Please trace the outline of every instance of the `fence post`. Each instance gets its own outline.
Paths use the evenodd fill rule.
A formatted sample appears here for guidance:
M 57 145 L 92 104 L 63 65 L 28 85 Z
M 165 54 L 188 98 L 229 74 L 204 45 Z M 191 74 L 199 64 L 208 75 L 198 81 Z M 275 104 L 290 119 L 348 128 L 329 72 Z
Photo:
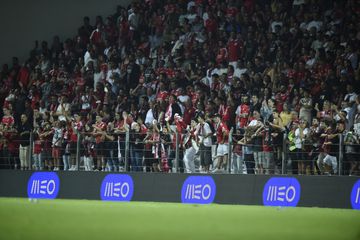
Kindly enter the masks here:
M 231 173 L 232 161 L 232 141 L 233 127 L 232 127 L 229 132 L 228 141 L 228 173 Z
M 129 129 L 126 130 L 125 143 L 125 165 L 124 167 L 126 172 L 129 171 L 130 171 L 129 166 L 129 148 L 130 134 Z
M 81 135 L 78 131 L 77 135 L 77 139 L 76 152 L 76 170 L 79 171 L 80 171 L 80 155 L 81 139 Z
M 287 136 L 286 132 L 283 133 L 282 150 L 282 163 L 281 163 L 282 165 L 281 174 L 284 175 L 286 170 L 287 163 L 286 158 L 288 157 L 287 150 Z
M 175 160 L 174 158 L 175 164 L 174 163 L 175 167 L 174 172 L 176 173 L 178 172 L 179 164 L 179 134 L 176 130 L 175 133 L 176 142 L 175 147 L 176 145 L 175 154 Z
M 343 157 L 344 154 L 343 153 L 344 137 L 342 133 L 339 136 L 339 158 L 338 171 L 338 175 L 340 176 L 342 171 Z
M 33 144 L 34 139 L 33 132 L 32 130 L 30 133 L 30 139 L 29 150 L 28 150 L 29 152 L 27 162 L 28 162 L 29 170 L 32 170 L 32 164 L 33 154 L 33 150 L 34 142 Z

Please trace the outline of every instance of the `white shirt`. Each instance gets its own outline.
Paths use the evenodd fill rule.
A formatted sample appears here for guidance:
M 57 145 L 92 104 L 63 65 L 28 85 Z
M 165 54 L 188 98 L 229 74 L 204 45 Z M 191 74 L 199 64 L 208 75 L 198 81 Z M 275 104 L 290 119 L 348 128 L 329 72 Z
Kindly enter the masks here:
M 56 110 L 57 115 L 58 114 L 62 114 L 58 116 L 59 120 L 62 121 L 66 121 L 66 117 L 61 113 L 64 112 L 69 111 L 70 107 L 70 104 L 68 103 L 62 103 L 64 104 L 59 104 Z
M 345 101 L 354 102 L 356 101 L 357 95 L 354 91 L 353 93 L 349 93 L 345 95 L 344 99 Z
M 130 30 L 136 30 L 137 26 L 138 28 L 139 20 L 139 16 L 135 13 L 134 12 L 130 14 L 128 18 L 129 26 L 130 24 Z
M 311 21 L 309 24 L 308 22 L 307 29 L 309 32 L 311 28 L 314 27 L 315 27 L 318 32 L 321 28 L 322 26 L 323 25 L 321 21 L 318 21 L 315 20 Z
M 155 119 L 153 113 L 152 109 L 149 109 L 147 112 L 145 120 L 144 124 L 145 123 L 146 125 L 150 124 L 148 125 L 152 125 L 153 120 Z
M 52 140 L 52 144 L 55 146 L 61 146 L 62 142 L 61 141 L 62 136 L 63 138 L 62 129 L 60 128 L 54 128 L 54 134 Z
M 251 121 L 248 126 L 255 126 L 263 124 L 261 122 L 261 121 L 255 119 Z
M 204 146 L 208 147 L 212 146 L 212 141 L 211 136 L 204 138 L 204 136 L 209 134 L 212 133 L 211 129 L 208 123 L 206 122 L 205 121 L 203 125 L 200 124 L 200 123 L 196 126 L 195 135 L 199 137 L 203 142 Z
M 248 71 L 246 70 L 248 69 L 244 68 L 239 69 L 241 68 L 236 68 L 234 72 L 234 76 L 240 78 L 242 74 L 246 73 Z
M 107 73 L 106 81 L 110 83 L 111 84 L 115 83 L 114 82 L 113 78 L 112 78 L 114 73 L 115 75 L 116 73 L 120 75 L 121 73 L 119 68 L 115 68 L 117 69 L 109 69 Z
M 307 128 L 303 129 L 303 133 L 304 137 L 303 140 L 300 136 L 300 128 L 297 128 L 295 131 L 295 147 L 298 149 L 302 149 L 303 143 L 305 139 L 305 136 L 309 134 L 309 129 Z
M 86 52 L 84 56 L 84 65 L 87 66 L 88 62 L 91 60 L 91 56 L 89 51 L 86 51 Z
M 104 77 L 104 73 L 102 72 L 95 72 L 94 75 L 94 89 L 96 92 L 96 86 L 98 82 L 102 82 L 101 81 Z

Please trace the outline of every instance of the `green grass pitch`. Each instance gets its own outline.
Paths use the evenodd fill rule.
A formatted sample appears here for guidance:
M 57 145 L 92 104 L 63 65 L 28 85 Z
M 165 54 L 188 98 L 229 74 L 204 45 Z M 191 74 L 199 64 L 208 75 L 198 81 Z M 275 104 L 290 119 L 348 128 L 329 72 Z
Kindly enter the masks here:
M 40 200 L 31 203 L 28 199 L 12 198 L 0 198 L 0 239 L 65 239 L 144 239 L 148 240 L 175 239 L 226 239 L 266 239 L 321 239 L 329 240 L 333 239 L 340 240 L 353 239 L 360 240 L 360 211 L 353 210 L 310 208 L 283 208 L 255 206 L 220 205 L 216 204 L 206 205 L 194 205 L 170 203 L 130 202 L 107 202 L 84 200 Z

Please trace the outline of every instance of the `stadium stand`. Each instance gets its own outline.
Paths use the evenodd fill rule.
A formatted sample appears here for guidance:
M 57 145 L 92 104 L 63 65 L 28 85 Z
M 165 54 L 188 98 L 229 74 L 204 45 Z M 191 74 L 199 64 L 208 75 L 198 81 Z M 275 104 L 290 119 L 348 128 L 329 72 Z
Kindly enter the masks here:
M 333 174 L 360 175 L 360 70 L 358 61 L 360 45 L 360 5 L 358 1 L 299 0 L 289 1 L 234 0 L 220 1 L 213 0 L 177 1 L 146 0 L 134 2 L 127 7 L 119 7 L 115 13 L 106 17 L 98 16 L 92 21 L 86 16 L 75 37 L 67 39 L 54 38 L 52 43 L 36 41 L 28 59 L 22 65 L 15 56 L 10 67 L 4 63 L 0 73 L 1 131 L 0 152 L 1 168 L 47 170 L 73 170 L 77 169 L 106 171 L 223 172 L 258 174 L 284 173 L 329 175 Z

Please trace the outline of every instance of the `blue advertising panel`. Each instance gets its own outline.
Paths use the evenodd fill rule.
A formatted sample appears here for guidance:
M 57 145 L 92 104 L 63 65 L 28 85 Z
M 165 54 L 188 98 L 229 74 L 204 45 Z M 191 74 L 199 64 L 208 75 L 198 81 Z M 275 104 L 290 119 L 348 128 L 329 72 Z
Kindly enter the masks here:
M 125 174 L 110 174 L 106 175 L 102 182 L 101 188 L 100 191 L 100 196 L 103 201 L 131 201 L 133 194 L 134 190 L 134 186 L 132 178 L 129 175 Z
M 60 183 L 58 175 L 54 172 L 34 172 L 31 176 L 28 181 L 27 190 L 28 196 L 29 198 L 48 199 L 54 199 L 57 197 L 60 187 Z
M 212 177 L 208 176 L 189 176 L 184 182 L 182 188 L 181 195 L 181 199 L 182 203 L 201 204 L 209 204 L 213 202 L 216 194 L 216 185 Z
M 353 186 L 351 194 L 351 204 L 353 209 L 355 209 L 360 210 L 360 180 L 358 180 Z
M 288 177 L 273 177 L 268 180 L 264 187 L 263 192 L 263 204 L 266 206 L 277 206 L 292 207 L 296 207 L 300 199 L 301 191 L 300 184 L 296 178 Z

